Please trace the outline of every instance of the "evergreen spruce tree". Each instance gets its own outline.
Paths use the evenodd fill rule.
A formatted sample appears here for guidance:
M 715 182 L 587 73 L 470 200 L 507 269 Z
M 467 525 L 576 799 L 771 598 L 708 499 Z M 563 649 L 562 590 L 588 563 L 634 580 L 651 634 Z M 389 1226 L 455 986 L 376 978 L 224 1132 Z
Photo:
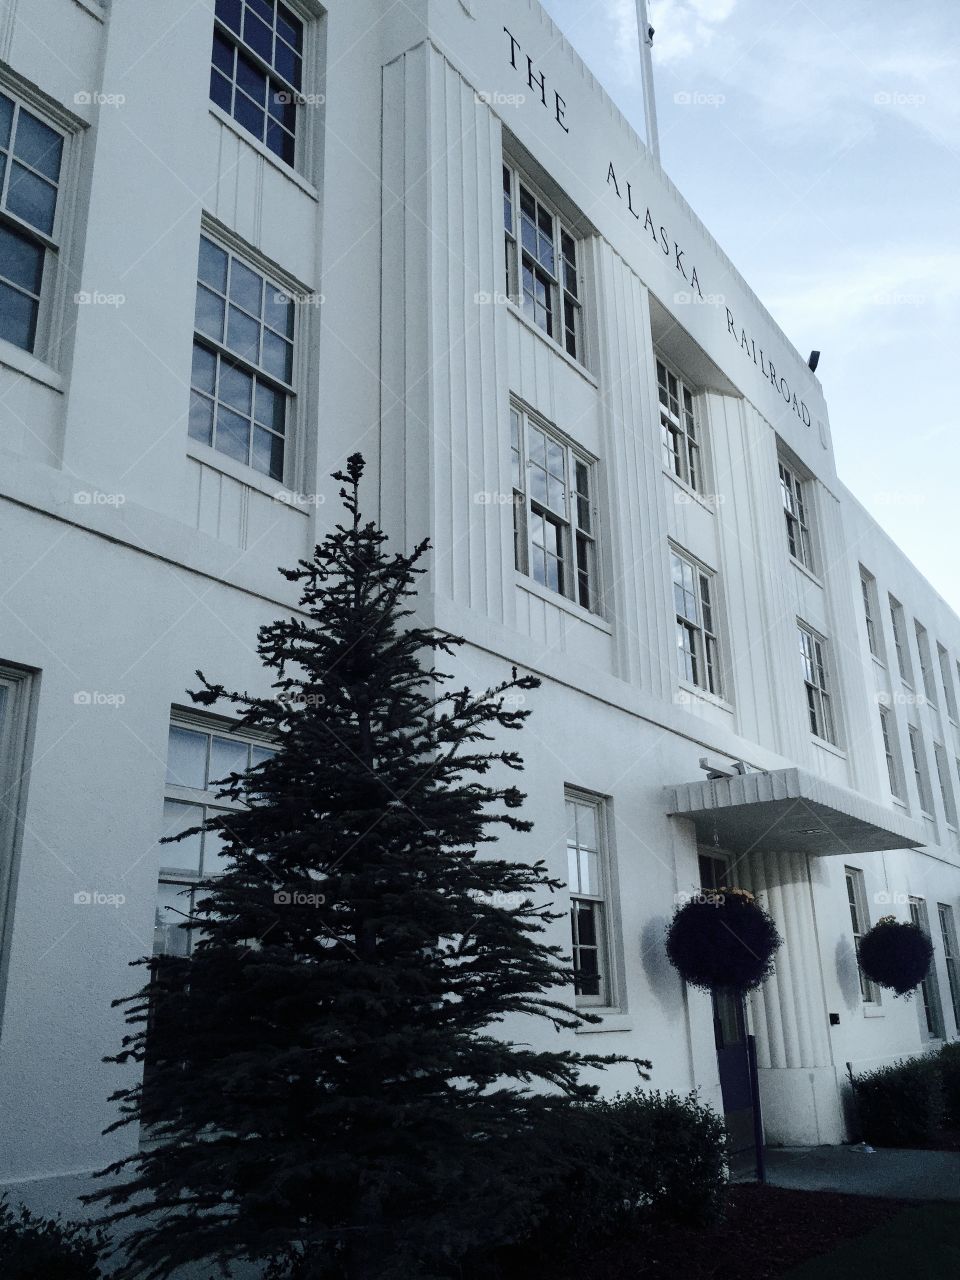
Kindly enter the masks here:
M 273 1275 L 371 1280 L 444 1275 L 464 1248 L 508 1234 L 524 1204 L 553 1117 L 597 1091 L 580 1080 L 580 1069 L 612 1060 L 512 1042 L 496 1025 L 512 1015 L 535 1015 L 568 1030 L 585 1020 L 557 992 L 572 980 L 561 948 L 545 940 L 556 883 L 543 865 L 480 852 L 500 832 L 502 854 L 524 854 L 522 796 L 504 771 L 522 768 L 520 756 L 496 744 L 500 731 L 519 730 L 529 712 L 516 705 L 540 682 L 518 674 L 482 694 L 441 688 L 435 660 L 463 642 L 416 625 L 412 599 L 426 542 L 409 555 L 387 553 L 383 531 L 361 519 L 357 498 L 364 460 L 355 454 L 338 479 L 348 518 L 286 577 L 302 585 L 302 612 L 261 629 L 259 655 L 275 676 L 275 699 L 230 692 L 202 676 L 195 703 L 233 705 L 241 727 L 271 736 L 278 752 L 248 773 L 224 779 L 223 794 L 245 805 L 208 821 L 226 842 L 227 871 L 205 883 L 188 928 L 196 931 L 192 958 L 143 959 L 149 980 L 137 994 L 120 1000 L 130 1029 L 114 1062 L 147 1061 L 147 1084 L 115 1092 L 122 1124 L 147 1124 L 153 1141 L 102 1172 L 110 1181 L 90 1199 L 107 1203 L 107 1221 L 128 1228 L 121 1276 L 150 1280 L 190 1261 L 273 1260 Z

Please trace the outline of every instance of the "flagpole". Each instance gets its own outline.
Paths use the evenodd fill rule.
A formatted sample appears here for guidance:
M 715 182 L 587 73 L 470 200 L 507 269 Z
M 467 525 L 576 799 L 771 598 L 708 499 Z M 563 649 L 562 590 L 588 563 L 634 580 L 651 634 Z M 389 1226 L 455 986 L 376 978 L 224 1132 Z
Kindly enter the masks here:
M 639 42 L 641 58 L 641 72 L 647 145 L 656 160 L 660 163 L 660 152 L 652 58 L 652 30 L 648 21 L 646 0 L 636 0 Z

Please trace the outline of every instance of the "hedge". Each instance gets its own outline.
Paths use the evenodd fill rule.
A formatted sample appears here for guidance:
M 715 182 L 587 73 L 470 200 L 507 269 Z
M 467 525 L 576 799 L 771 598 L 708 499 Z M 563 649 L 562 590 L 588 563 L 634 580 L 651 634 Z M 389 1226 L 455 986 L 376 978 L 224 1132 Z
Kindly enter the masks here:
M 852 1080 L 861 1138 L 872 1145 L 882 1147 L 905 1147 L 926 1146 L 936 1143 L 944 1121 L 944 1093 L 938 1054 L 897 1063 L 856 1077 Z

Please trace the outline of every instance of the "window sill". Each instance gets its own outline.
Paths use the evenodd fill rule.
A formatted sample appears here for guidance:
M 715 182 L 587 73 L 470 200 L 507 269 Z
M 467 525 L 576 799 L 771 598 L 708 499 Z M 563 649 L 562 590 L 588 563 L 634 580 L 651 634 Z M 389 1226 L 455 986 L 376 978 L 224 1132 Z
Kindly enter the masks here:
M 0 338 L 0 365 L 13 370 L 36 382 L 62 393 L 64 389 L 64 381 L 61 375 L 42 361 L 11 343 Z
M 615 1009 L 608 1010 L 584 1006 L 577 1012 L 596 1014 L 604 1020 L 600 1023 L 578 1027 L 574 1032 L 578 1035 L 603 1034 L 617 1032 L 631 1032 L 634 1028 L 632 1018 Z
M 255 138 L 229 115 L 215 104 L 211 102 L 209 106 L 210 115 L 219 123 L 232 132 L 279 172 L 293 183 L 307 196 L 318 203 L 320 199 L 318 189 L 296 170 L 277 156 L 264 144 Z
M 106 19 L 106 15 L 102 3 L 98 0 L 73 0 L 77 5 L 103 24 Z
M 814 734 L 810 734 L 810 740 L 816 746 L 821 748 L 840 759 L 846 761 L 848 758 L 847 752 L 829 741 Z
M 585 366 L 569 355 L 565 348 L 548 335 L 529 319 L 520 308 L 508 297 L 504 304 L 509 312 L 527 329 L 544 343 L 552 352 L 560 357 L 575 371 L 579 374 L 592 386 L 596 389 L 599 385 L 596 379 Z
M 823 580 L 801 561 L 792 555 L 788 554 L 788 558 L 793 567 L 810 580 L 813 584 L 822 589 L 823 589 Z
M 693 698 L 705 702 L 731 714 L 736 710 L 732 703 L 721 697 L 684 680 L 679 680 L 679 687 L 681 691 L 688 694 Z
M 891 794 L 891 800 L 894 805 L 902 810 L 909 815 L 909 807 L 906 801 L 897 796 Z
M 875 1004 L 869 1003 L 864 1003 L 862 1007 L 863 1017 L 869 1019 L 882 1018 L 886 1016 L 886 1011 Z
M 186 453 L 189 458 L 236 481 L 247 488 L 253 489 L 291 509 L 306 514 L 308 504 L 300 500 L 300 495 L 279 482 L 266 477 L 209 446 L 188 438 Z
M 612 635 L 612 626 L 599 615 L 592 613 L 568 598 L 543 586 L 531 578 L 515 570 L 515 580 L 516 586 L 568 613 L 575 618 L 608 635 Z
M 703 495 L 694 489 L 680 477 L 665 467 L 661 467 L 663 474 L 685 495 L 692 501 L 701 506 L 711 514 L 716 516 L 717 501 L 711 502 Z
M 885 672 L 887 669 L 886 664 L 882 658 L 875 654 L 871 653 L 871 657 L 875 665 Z

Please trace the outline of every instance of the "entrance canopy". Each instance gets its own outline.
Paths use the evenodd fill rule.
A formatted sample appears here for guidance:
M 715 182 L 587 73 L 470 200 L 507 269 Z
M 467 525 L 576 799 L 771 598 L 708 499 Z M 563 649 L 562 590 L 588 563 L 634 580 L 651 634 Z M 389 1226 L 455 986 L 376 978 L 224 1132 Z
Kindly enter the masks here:
M 666 787 L 668 815 L 692 820 L 703 843 L 717 843 L 730 852 L 796 852 L 814 855 L 834 855 L 920 847 L 926 840 L 921 826 L 909 817 L 796 767 L 766 772 L 756 772 Z

